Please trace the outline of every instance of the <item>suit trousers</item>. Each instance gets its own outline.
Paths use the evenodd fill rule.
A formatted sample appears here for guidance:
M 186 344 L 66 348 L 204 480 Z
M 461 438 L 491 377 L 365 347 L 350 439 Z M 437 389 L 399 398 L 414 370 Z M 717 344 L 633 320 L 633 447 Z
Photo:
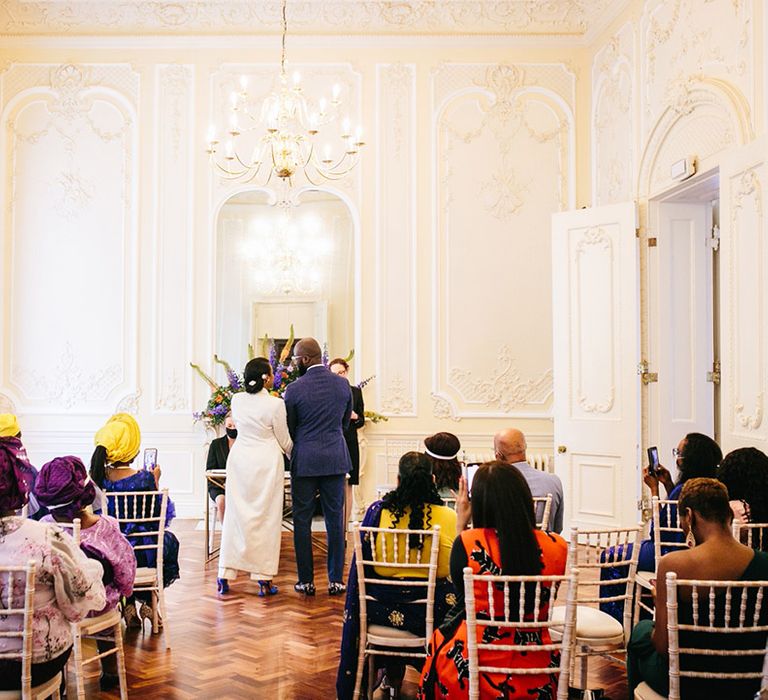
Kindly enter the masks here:
M 294 533 L 294 542 L 299 582 L 304 583 L 313 582 L 314 578 L 313 556 L 311 534 L 311 526 L 315 505 L 315 495 L 319 492 L 326 527 L 328 548 L 327 565 L 329 582 L 343 582 L 343 573 L 345 550 L 345 537 L 343 517 L 346 474 L 302 477 L 293 475 L 291 479 Z

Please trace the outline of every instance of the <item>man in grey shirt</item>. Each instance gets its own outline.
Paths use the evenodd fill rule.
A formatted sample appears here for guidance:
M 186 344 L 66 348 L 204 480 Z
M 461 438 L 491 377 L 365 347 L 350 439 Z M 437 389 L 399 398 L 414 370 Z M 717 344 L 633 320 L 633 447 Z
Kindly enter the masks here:
M 496 459 L 517 467 L 528 483 L 533 497 L 544 497 L 548 494 L 552 494 L 552 500 L 549 525 L 549 530 L 559 534 L 563 527 L 563 490 L 560 478 L 556 475 L 538 470 L 529 465 L 526 460 L 526 453 L 527 447 L 525 437 L 522 432 L 516 429 L 507 429 L 496 434 L 494 438 L 494 447 Z

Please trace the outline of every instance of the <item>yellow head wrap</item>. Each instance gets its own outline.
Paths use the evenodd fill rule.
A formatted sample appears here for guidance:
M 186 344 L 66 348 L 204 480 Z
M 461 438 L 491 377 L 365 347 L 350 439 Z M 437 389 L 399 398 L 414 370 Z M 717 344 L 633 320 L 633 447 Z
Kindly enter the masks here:
M 137 422 L 130 414 L 119 413 L 112 416 L 102 428 L 96 433 L 94 441 L 97 446 L 102 446 L 106 448 L 108 461 L 112 463 L 129 463 L 138 453 L 141 440 L 140 430 Z
M 14 414 L 6 413 L 2 413 L 0 416 L 0 438 L 7 437 L 14 437 L 21 431 L 16 417 Z

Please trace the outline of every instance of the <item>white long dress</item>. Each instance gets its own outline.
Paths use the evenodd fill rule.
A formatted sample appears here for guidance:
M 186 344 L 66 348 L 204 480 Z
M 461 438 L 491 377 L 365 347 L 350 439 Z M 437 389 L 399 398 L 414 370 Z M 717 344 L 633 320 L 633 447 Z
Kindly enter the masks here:
M 271 580 L 278 572 L 280 550 L 284 481 L 283 453 L 290 454 L 292 443 L 287 425 L 284 401 L 271 395 L 264 389 L 256 394 L 240 393 L 233 396 L 231 405 L 232 415 L 238 433 L 227 460 L 226 503 L 219 563 L 219 578 L 235 579 L 239 570 L 248 572 L 254 580 Z

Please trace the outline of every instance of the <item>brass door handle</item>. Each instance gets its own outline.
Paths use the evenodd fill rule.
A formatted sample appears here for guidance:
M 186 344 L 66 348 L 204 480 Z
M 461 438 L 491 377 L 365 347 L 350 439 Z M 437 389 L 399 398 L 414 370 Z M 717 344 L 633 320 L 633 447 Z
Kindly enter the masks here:
M 559 445 L 557 448 L 557 452 L 560 454 L 563 454 L 567 452 L 567 447 L 563 445 Z

